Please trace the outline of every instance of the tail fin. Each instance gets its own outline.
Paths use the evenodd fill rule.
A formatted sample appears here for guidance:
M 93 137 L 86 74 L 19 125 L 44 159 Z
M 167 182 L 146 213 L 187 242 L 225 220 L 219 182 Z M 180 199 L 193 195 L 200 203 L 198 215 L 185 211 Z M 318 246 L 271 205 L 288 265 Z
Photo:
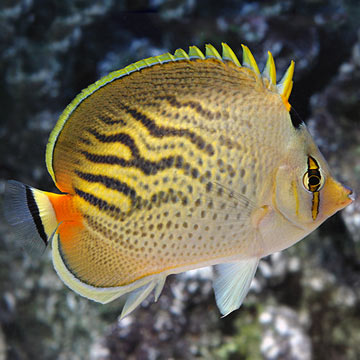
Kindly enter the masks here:
M 52 205 L 46 192 L 41 191 L 16 181 L 11 180 L 7 182 L 5 187 L 4 208 L 4 215 L 9 224 L 13 227 L 14 231 L 17 235 L 18 240 L 22 242 L 23 247 L 28 251 L 32 253 L 37 252 L 43 252 L 50 241 L 58 226 L 56 216 Z

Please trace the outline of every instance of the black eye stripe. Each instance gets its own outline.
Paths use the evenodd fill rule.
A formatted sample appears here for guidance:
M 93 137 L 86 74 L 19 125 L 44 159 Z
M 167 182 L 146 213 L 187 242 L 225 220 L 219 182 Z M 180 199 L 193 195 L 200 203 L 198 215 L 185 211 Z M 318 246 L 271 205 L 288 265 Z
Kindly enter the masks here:
M 321 185 L 322 176 L 321 175 L 320 168 L 317 162 L 313 157 L 309 156 L 308 157 L 308 169 L 306 173 L 307 180 L 306 181 L 306 186 L 309 191 L 313 192 L 317 192 L 319 189 Z
M 321 179 L 321 174 L 319 170 L 317 169 L 310 169 L 309 168 L 308 173 L 309 178 L 314 176 L 317 177 Z

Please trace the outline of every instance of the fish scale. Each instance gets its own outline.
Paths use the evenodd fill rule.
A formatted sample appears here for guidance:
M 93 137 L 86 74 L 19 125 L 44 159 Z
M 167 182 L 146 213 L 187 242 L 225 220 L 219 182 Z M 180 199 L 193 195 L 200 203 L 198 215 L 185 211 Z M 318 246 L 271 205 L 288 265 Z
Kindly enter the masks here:
M 293 118 L 289 102 L 294 66 L 292 62 L 281 81 L 277 85 L 275 64 L 270 52 L 263 74 L 259 69 L 249 49 L 243 45 L 243 65 L 228 46 L 224 43 L 222 57 L 212 45 L 206 45 L 205 56 L 197 47 L 191 46 L 188 53 L 178 48 L 174 55 L 166 54 L 143 60 L 112 73 L 83 90 L 64 111 L 50 136 L 46 156 L 48 170 L 61 194 L 46 193 L 16 182 L 9 182 L 6 198 L 9 222 L 20 227 L 24 234 L 31 233 L 38 249 L 52 241 L 53 264 L 58 274 L 69 287 L 85 297 L 104 303 L 129 293 L 121 317 L 128 315 L 153 289 L 157 299 L 168 275 L 209 265 L 215 265 L 214 289 L 217 304 L 222 314 L 226 315 L 240 306 L 249 288 L 260 259 L 273 252 L 282 250 L 298 241 L 322 223 L 326 218 L 353 201 L 353 194 L 333 179 L 327 165 L 301 120 Z

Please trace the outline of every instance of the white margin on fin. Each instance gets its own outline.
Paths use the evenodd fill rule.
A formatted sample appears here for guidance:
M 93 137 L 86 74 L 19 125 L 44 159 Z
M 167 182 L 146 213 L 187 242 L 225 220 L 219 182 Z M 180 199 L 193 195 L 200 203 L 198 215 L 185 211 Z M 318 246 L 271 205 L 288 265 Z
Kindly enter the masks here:
M 162 291 L 165 284 L 166 278 L 165 274 L 164 276 L 160 276 L 158 282 L 157 280 L 155 291 L 154 300 L 156 303 Z
M 55 233 L 52 240 L 52 257 L 54 268 L 61 280 L 71 289 L 80 295 L 87 298 L 100 303 L 105 304 L 112 301 L 117 298 L 132 290 L 127 287 L 101 288 L 97 288 L 86 284 L 82 282 L 78 279 L 69 271 L 64 263 L 60 254 L 59 247 L 59 234 Z
M 254 277 L 259 262 L 259 258 L 253 257 L 254 258 L 244 259 L 234 263 L 226 263 L 215 265 L 217 272 L 213 285 L 217 305 L 223 317 L 240 307 L 250 288 L 251 282 Z
M 127 298 L 121 314 L 120 316 L 120 320 L 121 320 L 130 313 L 138 306 L 139 306 L 144 299 L 149 295 L 156 285 L 156 281 L 152 281 L 142 286 L 141 287 L 134 290 L 129 294 Z

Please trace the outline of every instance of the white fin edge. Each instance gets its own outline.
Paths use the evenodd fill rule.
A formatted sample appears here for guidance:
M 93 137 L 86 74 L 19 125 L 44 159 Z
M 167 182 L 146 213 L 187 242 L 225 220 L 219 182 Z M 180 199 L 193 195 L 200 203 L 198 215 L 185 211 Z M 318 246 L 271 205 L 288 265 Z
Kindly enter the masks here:
M 55 270 L 60 278 L 71 290 L 84 297 L 103 304 L 109 303 L 119 297 L 132 292 L 144 286 L 152 284 L 152 289 L 157 285 L 156 293 L 158 297 L 160 294 L 166 279 L 166 275 L 156 275 L 138 280 L 131 284 L 123 286 L 105 288 L 107 287 L 96 287 L 86 284 L 75 277 L 68 269 L 64 263 L 60 254 L 59 247 L 59 235 L 55 234 L 52 240 L 52 259 Z
M 120 316 L 120 320 L 121 320 L 132 312 L 135 308 L 139 306 L 143 300 L 145 300 L 155 287 L 156 286 L 156 282 L 155 281 L 151 281 L 150 283 L 144 285 L 139 288 L 136 289 L 129 294 L 127 298 L 121 314 Z
M 82 296 L 100 303 L 105 304 L 130 291 L 129 289 L 125 289 L 125 287 L 107 288 L 99 288 L 88 285 L 82 282 L 78 279 L 69 271 L 64 263 L 60 254 L 59 247 L 59 234 L 55 234 L 52 241 L 52 257 L 53 263 L 55 270 L 62 281 L 71 289 L 77 293 Z
M 240 307 L 249 290 L 252 280 L 254 277 L 259 262 L 259 258 L 256 257 L 242 260 L 235 263 L 227 263 L 215 265 L 217 272 L 213 285 L 217 305 L 222 315 L 226 316 Z
M 157 302 L 160 295 L 163 289 L 164 285 L 165 285 L 166 277 L 165 275 L 161 276 L 157 282 L 155 290 L 154 301 Z

